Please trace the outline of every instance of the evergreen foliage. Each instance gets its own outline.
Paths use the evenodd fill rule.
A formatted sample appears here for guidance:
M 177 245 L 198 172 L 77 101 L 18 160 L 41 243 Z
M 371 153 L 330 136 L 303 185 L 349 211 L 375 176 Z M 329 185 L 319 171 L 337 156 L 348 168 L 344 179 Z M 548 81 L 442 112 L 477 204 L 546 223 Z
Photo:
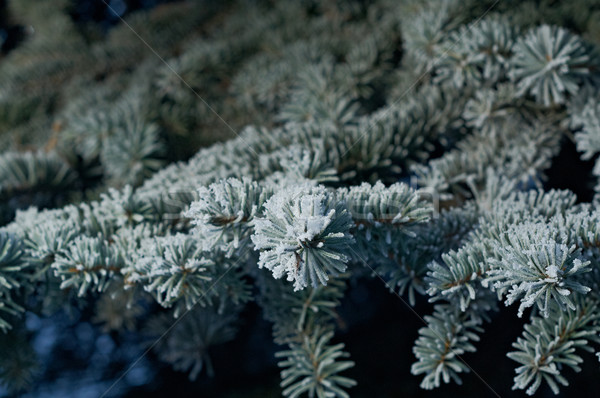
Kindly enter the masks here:
M 210 360 L 213 347 L 235 339 L 248 303 L 255 300 L 273 329 L 284 397 L 350 397 L 357 382 L 347 375 L 355 365 L 341 340 L 341 307 L 349 291 L 375 275 L 410 306 L 429 305 L 413 349 L 412 375 L 422 377 L 421 388 L 431 389 L 462 380 L 488 322 L 493 326 L 501 301 L 518 317 L 529 320 L 507 357 L 517 363 L 513 387 L 533 396 L 544 383 L 556 394 L 569 384 L 566 368 L 578 371 L 584 366 L 580 351 L 597 352 L 600 339 L 600 215 L 598 195 L 589 203 L 579 202 L 573 191 L 544 189 L 548 168 L 571 139 L 585 161 L 600 153 L 600 28 L 597 24 L 600 6 L 593 0 L 552 7 L 553 1 L 462 2 L 454 0 L 400 1 L 181 1 L 126 15 L 124 20 L 107 29 L 72 19 L 72 1 L 10 0 L 6 5 L 11 19 L 27 26 L 23 40 L 0 58 L 0 242 L 0 347 L 12 347 L 0 360 L 0 380 L 14 394 L 32 387 L 40 367 L 26 332 L 28 315 L 46 316 L 78 308 L 108 331 L 131 333 L 160 359 L 193 378 L 222 371 Z M 600 176 L 598 159 L 593 174 Z

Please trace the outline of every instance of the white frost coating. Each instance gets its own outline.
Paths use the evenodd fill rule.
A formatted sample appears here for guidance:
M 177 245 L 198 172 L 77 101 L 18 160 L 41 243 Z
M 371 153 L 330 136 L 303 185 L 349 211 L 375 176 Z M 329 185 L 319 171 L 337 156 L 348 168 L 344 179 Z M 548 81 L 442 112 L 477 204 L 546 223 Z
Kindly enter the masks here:
M 194 304 L 196 299 L 204 294 L 206 288 L 205 283 L 212 279 L 208 271 L 214 264 L 213 260 L 204 257 L 201 249 L 195 239 L 183 234 L 177 234 L 169 236 L 144 239 L 141 243 L 140 256 L 132 266 L 124 270 L 129 282 L 142 283 L 146 291 L 155 295 L 158 302 L 162 305 L 167 307 L 183 297 L 186 299 L 186 305 Z
M 238 179 L 234 178 L 229 178 L 212 184 L 208 187 L 199 187 L 198 192 L 198 200 L 192 203 L 184 215 L 191 219 L 191 223 L 196 226 L 195 231 L 201 236 L 206 250 L 211 249 L 218 244 L 224 244 L 225 251 L 230 255 L 248 238 L 254 218 L 258 215 L 266 198 L 268 191 L 255 182 L 247 178 Z
M 300 290 L 307 286 L 310 281 L 313 286 L 327 283 L 330 274 L 334 275 L 345 270 L 348 259 L 344 253 L 346 246 L 353 240 L 348 232 L 352 222 L 351 218 L 343 204 L 335 204 L 327 191 L 321 187 L 311 187 L 306 185 L 292 188 L 274 195 L 265 205 L 266 217 L 255 221 L 256 233 L 251 237 L 256 249 L 261 251 L 258 267 L 264 267 L 272 271 L 274 278 L 280 278 L 287 273 L 287 280 L 294 282 L 294 290 Z
M 545 318 L 549 315 L 550 301 L 551 297 L 564 308 L 575 309 L 574 305 L 570 297 L 572 292 L 585 293 L 589 292 L 590 288 L 582 284 L 585 280 L 577 279 L 579 275 L 591 270 L 589 261 L 582 262 L 578 257 L 579 253 L 574 245 L 569 246 L 561 242 L 567 239 L 551 227 L 545 224 L 530 223 L 517 226 L 510 229 L 506 234 L 501 244 L 497 245 L 496 249 L 501 256 L 501 260 L 493 260 L 495 267 L 489 272 L 490 280 L 495 281 L 494 288 L 509 288 L 506 297 L 506 304 L 510 305 L 520 298 L 521 302 L 518 311 L 518 316 L 521 317 L 526 309 L 536 304 Z
M 348 206 L 355 220 L 363 220 L 374 226 L 378 227 L 384 224 L 400 224 L 424 220 L 430 211 L 429 205 L 421 201 L 417 192 L 411 189 L 408 185 L 401 183 L 396 183 L 386 187 L 381 181 L 373 185 L 366 183 L 350 188 L 347 195 Z

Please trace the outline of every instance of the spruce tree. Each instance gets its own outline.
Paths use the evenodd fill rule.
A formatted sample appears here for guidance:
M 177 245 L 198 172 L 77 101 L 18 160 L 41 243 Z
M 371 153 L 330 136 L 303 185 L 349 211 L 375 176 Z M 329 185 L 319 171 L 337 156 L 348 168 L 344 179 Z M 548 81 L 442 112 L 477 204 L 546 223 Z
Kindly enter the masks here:
M 4 8 L 0 82 L 0 378 L 6 391 L 15 394 L 35 388 L 45 368 L 30 322 L 69 313 L 135 345 L 194 380 L 228 371 L 214 365 L 213 348 L 244 338 L 247 308 L 257 305 L 271 326 L 284 397 L 350 397 L 357 383 L 351 375 L 362 367 L 343 342 L 343 307 L 350 294 L 373 279 L 408 306 L 422 322 L 412 352 L 395 352 L 400 361 L 412 361 L 411 371 L 423 389 L 444 389 L 447 383 L 462 383 L 487 331 L 506 312 L 523 332 L 504 355 L 514 362 L 514 389 L 533 395 L 547 387 L 556 394 L 573 391 L 568 378 L 585 367 L 597 366 L 582 353 L 589 351 L 600 357 L 600 195 L 600 2 L 411 0 L 343 1 L 179 1 L 124 13 L 110 1 L 98 8 L 105 14 L 101 21 L 82 17 L 82 0 L 8 0 Z M 578 193 L 552 186 L 551 167 L 571 167 L 559 158 L 572 145 L 582 165 L 596 161 L 590 176 L 579 176 Z M 127 366 L 97 393 L 112 394 L 132 367 Z

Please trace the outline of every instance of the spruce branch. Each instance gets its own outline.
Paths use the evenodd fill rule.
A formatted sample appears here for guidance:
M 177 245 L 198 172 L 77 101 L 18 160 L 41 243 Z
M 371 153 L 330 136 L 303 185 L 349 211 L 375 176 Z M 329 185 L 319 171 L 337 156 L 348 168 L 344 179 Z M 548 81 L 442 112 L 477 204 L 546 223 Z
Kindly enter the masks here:
M 204 303 L 209 302 L 209 298 L 205 297 L 209 292 L 209 283 L 213 278 L 209 269 L 215 265 L 211 259 L 204 256 L 196 240 L 183 234 L 151 238 L 141 242 L 141 253 L 138 260 L 124 270 L 127 283 L 142 283 L 145 290 L 153 294 L 158 302 L 165 307 L 169 307 L 179 300 L 184 300 L 188 310 L 200 300 Z
M 428 286 L 427 293 L 432 296 L 430 301 L 436 301 L 442 299 L 457 301 L 461 311 L 466 311 L 472 300 L 476 299 L 480 284 L 488 268 L 485 249 L 482 245 L 471 244 L 462 247 L 457 251 L 451 251 L 442 255 L 443 263 L 434 262 L 429 265 L 430 270 L 426 279 Z
M 76 179 L 76 173 L 69 165 L 54 152 L 47 153 L 41 152 L 26 152 L 22 153 L 9 151 L 0 154 L 0 222 L 4 223 L 11 220 L 16 210 L 26 208 L 30 206 L 38 206 L 42 207 L 58 205 L 66 201 L 66 193 L 73 189 L 73 185 Z
M 527 224 L 511 227 L 501 238 L 495 249 L 499 253 L 499 258 L 492 260 L 492 269 L 488 272 L 489 278 L 485 283 L 492 283 L 495 288 L 509 290 L 506 299 L 507 306 L 521 298 L 518 314 L 521 318 L 525 309 L 536 304 L 545 318 L 549 316 L 550 306 L 551 301 L 557 303 L 561 308 L 575 310 L 576 308 L 571 296 L 577 293 L 584 294 L 591 290 L 580 277 L 581 274 L 591 271 L 590 262 L 581 257 L 580 252 L 575 245 L 567 246 L 566 236 L 561 236 L 558 231 L 545 225 Z
M 325 285 L 329 279 L 329 275 L 335 275 L 345 271 L 348 258 L 345 253 L 347 245 L 353 242 L 349 230 L 352 224 L 352 219 L 343 203 L 337 202 L 334 195 L 321 187 L 302 186 L 277 193 L 265 203 L 265 217 L 255 220 L 255 233 L 251 236 L 256 249 L 260 251 L 259 268 L 265 267 L 273 272 L 273 276 L 277 279 L 287 274 L 287 281 L 294 281 L 294 290 L 304 289 L 309 283 L 315 288 L 319 283 Z
M 448 384 L 451 380 L 459 384 L 463 382 L 458 374 L 468 372 L 472 369 L 460 358 L 464 353 L 477 351 L 473 343 L 479 341 L 478 333 L 484 332 L 481 326 L 486 317 L 486 313 L 495 308 L 493 300 L 488 295 L 479 299 L 477 304 L 470 306 L 468 310 L 463 312 L 456 306 L 452 304 L 436 304 L 433 315 L 425 316 L 427 326 L 420 329 L 418 338 L 413 349 L 417 361 L 411 367 L 412 374 L 417 375 L 425 374 L 420 386 L 425 389 L 431 389 L 440 387 L 442 381 Z
M 318 325 L 330 324 L 339 317 L 335 309 L 340 305 L 340 301 L 343 297 L 346 284 L 347 274 L 342 274 L 337 278 L 329 281 L 327 285 L 320 285 L 314 288 L 310 287 L 297 291 L 290 288 L 290 283 L 286 281 L 281 281 L 265 276 L 259 277 L 259 286 L 262 294 L 258 297 L 259 304 L 264 308 L 265 318 L 273 323 L 273 333 L 275 342 L 279 344 L 285 344 L 293 341 L 298 343 L 302 339 L 298 337 L 310 332 Z
M 465 238 L 476 226 L 478 216 L 473 207 L 457 208 L 447 210 L 425 223 L 420 223 L 410 228 L 410 235 L 399 239 L 399 245 L 395 248 L 396 254 L 391 253 L 388 260 L 382 258 L 376 268 L 376 273 L 385 278 L 391 289 L 398 289 L 398 294 L 402 295 L 407 290 L 410 305 L 415 305 L 415 293 L 426 294 L 428 287 L 433 284 L 427 280 L 427 275 L 432 262 L 440 261 L 445 253 L 458 249 Z
M 358 186 L 354 186 L 347 190 L 340 190 L 340 195 L 345 201 L 354 222 L 354 226 L 351 231 L 357 243 L 356 251 L 376 262 L 380 262 L 384 259 L 393 259 L 398 256 L 401 246 L 393 247 L 390 243 L 409 239 L 413 233 L 410 227 L 426 221 L 431 217 L 432 208 L 430 203 L 422 199 L 421 194 L 402 183 L 393 184 L 388 187 L 379 182 L 373 185 L 365 183 Z
M 115 275 L 119 274 L 124 264 L 124 260 L 119 250 L 101 238 L 91 238 L 83 236 L 79 236 L 72 241 L 65 249 L 57 254 L 52 265 L 55 276 L 61 278 L 62 282 L 60 288 L 64 289 L 73 287 L 78 288 L 78 296 L 83 296 L 88 290 L 93 289 L 99 292 L 105 291 L 107 287 L 113 280 Z
M 284 388 L 283 395 L 291 398 L 295 398 L 305 394 L 311 398 L 315 397 L 320 398 L 330 397 L 349 398 L 349 394 L 344 389 L 356 385 L 356 381 L 338 374 L 353 366 L 354 362 L 342 359 L 349 355 L 343 351 L 344 344 L 331 345 L 330 341 L 334 333 L 318 326 L 312 334 L 308 335 L 299 343 L 291 343 L 288 350 L 277 352 L 275 356 L 286 358 L 277 365 L 285 368 L 281 373 L 282 381 L 280 386 Z
M 233 339 L 237 331 L 236 322 L 239 311 L 238 307 L 231 307 L 227 313 L 218 312 L 215 307 L 205 307 L 197 306 L 187 312 L 173 325 L 174 320 L 171 313 L 160 314 L 149 320 L 145 328 L 147 336 L 154 341 L 159 340 L 153 347 L 160 359 L 172 365 L 175 370 L 188 372 L 189 380 L 195 380 L 205 368 L 209 377 L 214 376 L 214 370 L 209 353 L 210 347 L 224 343 Z M 156 336 L 157 330 L 161 333 L 165 330 L 169 330 L 168 334 L 161 336 Z
M 447 83 L 459 88 L 471 86 L 477 87 L 483 85 L 489 86 L 505 77 L 509 62 L 513 54 L 513 48 L 517 35 L 517 30 L 507 19 L 496 17 L 488 17 L 483 19 L 475 26 L 463 26 L 450 34 L 448 38 L 441 43 L 438 50 L 445 55 L 435 67 L 436 75 L 433 81 Z
M 568 382 L 561 372 L 565 367 L 569 367 L 578 372 L 583 359 L 575 352 L 580 349 L 588 351 L 594 351 L 588 343 L 600 343 L 599 333 L 600 327 L 598 322 L 600 315 L 595 311 L 597 304 L 596 299 L 578 297 L 574 300 L 576 304 L 573 310 L 565 310 L 554 302 L 550 306 L 546 316 L 542 317 L 536 316 L 526 325 L 523 334 L 513 345 L 516 351 L 510 352 L 506 355 L 521 365 L 515 369 L 517 374 L 514 379 L 513 389 L 526 389 L 527 395 L 533 395 L 544 381 L 549 385 L 555 394 L 559 394 L 559 385 L 567 386 Z
M 22 273 L 27 267 L 27 263 L 24 258 L 25 254 L 24 248 L 21 240 L 12 234 L 8 233 L 4 231 L 0 231 L 0 310 L 12 315 L 16 315 L 24 311 L 24 308 L 16 302 L 14 297 L 15 291 L 21 287 L 22 283 L 27 282 L 21 277 Z M 5 332 L 11 328 L 10 322 L 0 317 L 0 329 Z
M 591 64 L 590 48 L 584 44 L 580 38 L 564 29 L 555 26 L 543 25 L 527 32 L 525 36 L 519 39 L 514 49 L 513 68 L 510 74 L 511 78 L 518 83 L 518 95 L 531 94 L 535 97 L 536 101 L 546 106 L 565 103 L 567 94 L 575 94 L 580 84 L 589 77 L 591 70 L 596 67 Z
M 241 180 L 230 178 L 198 189 L 198 200 L 192 203 L 185 216 L 192 219 L 191 223 L 196 226 L 196 230 L 204 241 L 205 249 L 212 249 L 217 245 L 231 255 L 233 251 L 238 249 L 246 244 L 253 230 L 253 220 L 264 212 L 263 206 L 265 202 L 271 195 L 270 190 L 263 187 L 257 183 L 246 178 Z

